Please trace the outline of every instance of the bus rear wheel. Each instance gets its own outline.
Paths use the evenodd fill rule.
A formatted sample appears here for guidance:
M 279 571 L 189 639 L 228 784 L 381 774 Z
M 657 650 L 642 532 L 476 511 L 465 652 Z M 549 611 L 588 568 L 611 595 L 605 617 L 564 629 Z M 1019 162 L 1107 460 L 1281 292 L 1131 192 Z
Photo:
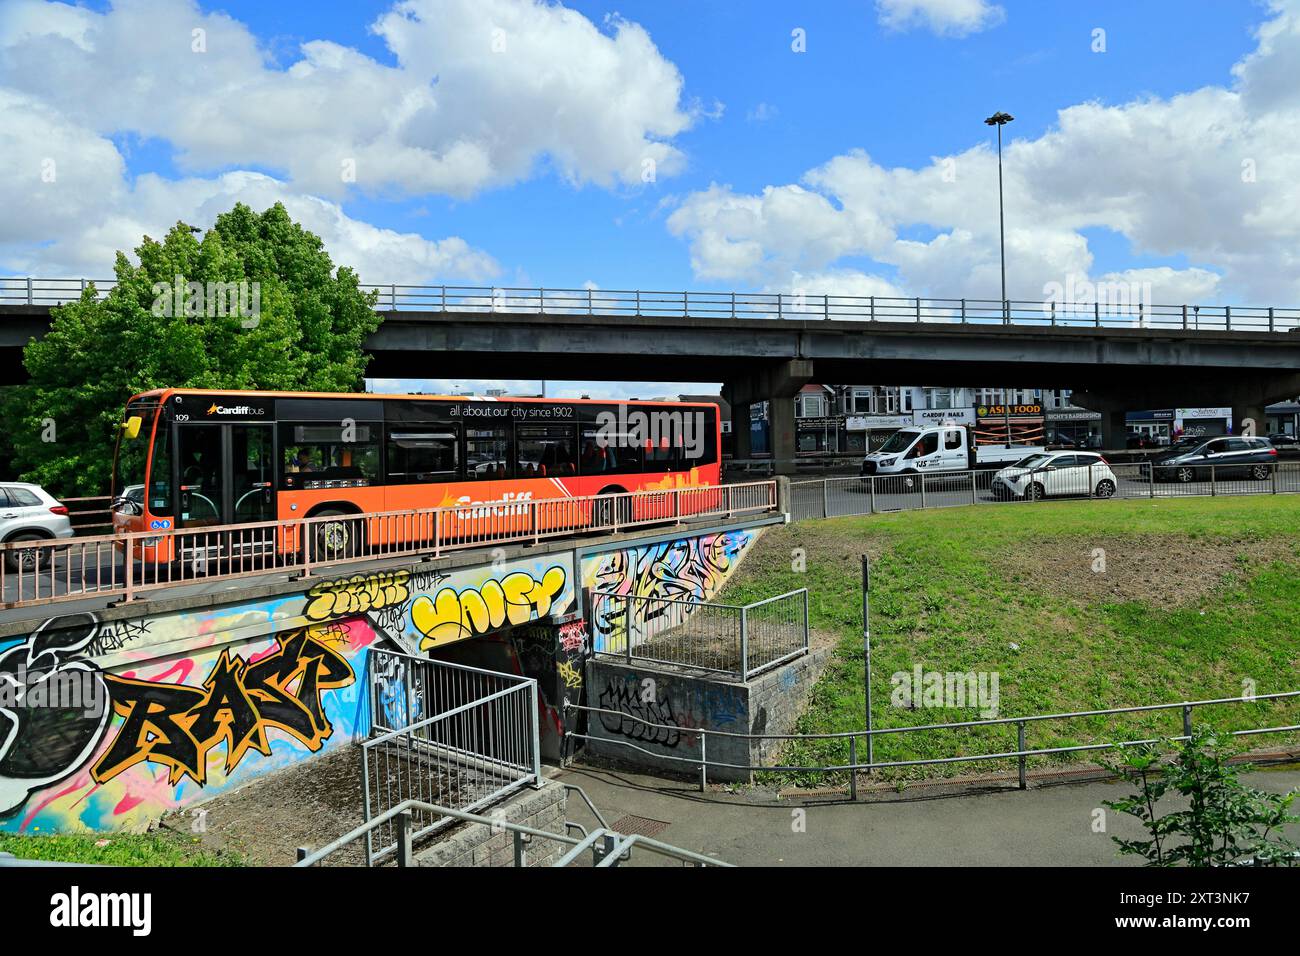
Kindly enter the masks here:
M 330 561 L 361 556 L 365 549 L 364 523 L 359 515 L 336 509 L 326 509 L 309 516 L 316 519 L 337 518 L 341 520 L 313 522 L 311 540 L 313 561 Z
M 617 486 L 608 486 L 600 491 L 593 505 L 593 525 L 604 526 L 616 523 L 621 527 L 632 521 L 632 502 L 626 495 L 625 489 Z

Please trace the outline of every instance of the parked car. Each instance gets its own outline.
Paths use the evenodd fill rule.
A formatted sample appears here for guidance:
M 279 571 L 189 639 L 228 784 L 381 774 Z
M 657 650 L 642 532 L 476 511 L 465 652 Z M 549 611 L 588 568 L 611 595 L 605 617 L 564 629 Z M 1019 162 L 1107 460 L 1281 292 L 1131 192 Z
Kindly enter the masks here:
M 1093 496 L 1101 498 L 1113 497 L 1117 488 L 1117 480 L 1105 458 L 1095 453 L 1066 451 L 1033 454 L 995 473 L 990 489 L 996 497 L 1007 499 L 1018 498 L 1037 499 L 1056 496 Z
M 1168 455 L 1163 455 L 1153 462 L 1153 475 L 1156 481 L 1175 481 L 1183 483 L 1207 480 L 1213 475 L 1214 479 L 1247 477 L 1262 481 L 1269 478 L 1278 457 L 1277 449 L 1265 438 L 1221 436 L 1207 439 L 1203 437 L 1197 439 L 1194 448 L 1187 445 L 1175 446 Z
M 1267 436 L 1271 444 L 1277 449 L 1291 451 L 1300 450 L 1300 437 L 1282 433 L 1276 433 Z
M 74 533 L 66 507 L 35 484 L 14 482 L 0 485 L 0 541 L 6 543 L 71 538 Z M 9 571 L 36 570 L 50 554 L 48 549 L 7 550 L 4 555 L 5 566 Z
M 1126 435 L 1126 450 L 1143 449 L 1157 447 L 1157 443 L 1154 437 L 1147 433 L 1134 431 L 1129 431 Z

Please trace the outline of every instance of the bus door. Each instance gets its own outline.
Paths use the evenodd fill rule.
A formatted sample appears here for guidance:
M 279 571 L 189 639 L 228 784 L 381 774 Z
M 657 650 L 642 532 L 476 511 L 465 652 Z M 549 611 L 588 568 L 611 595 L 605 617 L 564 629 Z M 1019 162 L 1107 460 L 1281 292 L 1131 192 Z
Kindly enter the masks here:
M 267 423 L 232 423 L 224 424 L 192 423 L 177 425 L 177 463 L 180 498 L 177 520 L 178 527 L 192 529 L 221 525 L 241 524 L 274 520 L 275 514 L 274 487 L 274 425 Z M 275 534 L 269 531 L 264 533 L 231 534 L 192 542 L 189 554 L 181 555 L 182 559 L 225 557 L 269 550 L 275 546 Z

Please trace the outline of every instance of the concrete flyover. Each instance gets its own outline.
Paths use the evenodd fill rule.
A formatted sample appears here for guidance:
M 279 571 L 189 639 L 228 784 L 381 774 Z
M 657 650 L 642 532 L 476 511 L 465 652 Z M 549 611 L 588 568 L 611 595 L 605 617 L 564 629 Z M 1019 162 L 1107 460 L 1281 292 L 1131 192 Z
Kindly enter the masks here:
M 793 395 L 809 381 L 849 384 L 1005 385 L 1074 389 L 1080 403 L 1103 413 L 1103 437 L 1109 447 L 1123 446 L 1124 409 L 1195 404 L 1232 406 L 1235 420 L 1262 420 L 1265 405 L 1300 394 L 1300 309 L 1135 305 L 1103 311 L 1099 305 L 743 293 L 656 293 L 601 290 L 471 289 L 440 286 L 380 286 L 378 307 L 385 321 L 367 342 L 371 377 L 448 377 L 447 367 L 437 357 L 454 355 L 456 375 L 468 377 L 573 380 L 722 382 L 736 420 L 746 420 L 750 404 L 770 400 L 774 458 L 794 458 Z M 0 278 L 0 351 L 9 357 L 48 326 L 49 298 Z M 748 457 L 748 431 L 737 431 L 737 457 Z M 22 373 L 18 362 L 4 364 L 11 375 Z

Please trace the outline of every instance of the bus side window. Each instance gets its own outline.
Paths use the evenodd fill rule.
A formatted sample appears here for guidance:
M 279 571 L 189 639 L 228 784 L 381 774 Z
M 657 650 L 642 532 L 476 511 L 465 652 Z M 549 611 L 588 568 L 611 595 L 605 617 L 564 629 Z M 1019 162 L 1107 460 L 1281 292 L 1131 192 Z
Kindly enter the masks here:
M 281 459 L 283 463 L 282 481 L 285 488 L 311 488 L 324 481 L 345 482 L 337 487 L 363 486 L 379 483 L 379 425 L 366 423 L 343 426 L 326 423 L 282 423 L 280 425 Z
M 577 457 L 573 425 L 560 424 L 532 425 L 516 425 L 516 476 L 521 477 L 571 477 L 577 473 Z
M 467 480 L 499 480 L 511 477 L 508 458 L 509 437 L 507 428 L 468 428 L 466 432 L 466 451 L 465 472 Z
M 456 423 L 431 422 L 426 424 L 389 424 L 387 435 L 387 480 L 388 484 L 421 483 L 456 480 L 458 476 L 458 460 L 457 455 L 459 427 Z

